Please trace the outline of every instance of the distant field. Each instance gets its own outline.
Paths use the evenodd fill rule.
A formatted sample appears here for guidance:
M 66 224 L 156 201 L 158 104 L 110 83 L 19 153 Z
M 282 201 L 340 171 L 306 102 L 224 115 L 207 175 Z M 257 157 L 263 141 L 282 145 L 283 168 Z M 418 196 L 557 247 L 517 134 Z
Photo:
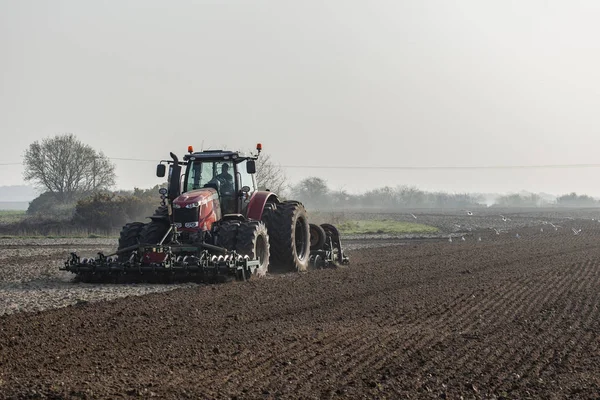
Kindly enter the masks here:
M 351 220 L 341 223 L 338 227 L 342 233 L 349 234 L 373 234 L 377 233 L 384 234 L 397 234 L 420 233 L 434 233 L 438 232 L 438 228 L 423 224 L 408 222 L 389 220 Z
M 3 224 L 17 222 L 21 220 L 25 217 L 27 211 L 23 210 L 4 210 L 0 209 L 0 223 L 5 223 Z

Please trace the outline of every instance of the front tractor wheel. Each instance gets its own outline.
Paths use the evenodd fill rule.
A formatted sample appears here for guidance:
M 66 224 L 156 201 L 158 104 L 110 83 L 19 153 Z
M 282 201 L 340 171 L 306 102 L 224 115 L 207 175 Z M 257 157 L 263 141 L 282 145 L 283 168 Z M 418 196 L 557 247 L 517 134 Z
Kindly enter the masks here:
M 218 223 L 216 231 L 217 241 L 217 245 L 231 251 L 236 249 L 237 240 L 239 228 L 241 224 L 241 221 L 233 220 L 228 221 L 222 221 Z
M 166 221 L 154 220 L 149 223 L 145 225 L 140 234 L 139 241 L 142 244 L 159 244 L 165 236 L 169 230 L 170 226 Z M 168 243 L 173 234 L 169 234 L 170 236 L 165 239 L 164 243 Z
M 307 271 L 310 254 L 310 236 L 309 225 L 306 211 L 302 203 L 295 201 L 286 201 L 277 205 L 276 209 L 268 218 L 268 227 L 271 249 L 271 257 L 270 261 L 274 270 L 285 272 L 302 272 Z
M 141 232 L 145 225 L 144 223 L 140 222 L 134 222 L 124 225 L 120 233 L 118 244 L 118 251 L 130 247 L 134 246 L 140 243 L 140 236 Z M 126 252 L 118 254 L 118 261 L 123 262 L 128 261 L 133 251 L 131 250 Z

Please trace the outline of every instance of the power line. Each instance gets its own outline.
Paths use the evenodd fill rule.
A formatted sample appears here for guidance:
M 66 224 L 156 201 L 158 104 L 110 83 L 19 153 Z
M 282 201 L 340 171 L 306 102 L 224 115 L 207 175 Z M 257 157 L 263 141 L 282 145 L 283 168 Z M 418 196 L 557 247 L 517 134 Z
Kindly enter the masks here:
M 144 159 L 126 158 L 108 157 L 107 158 L 111 160 L 129 161 L 133 161 L 150 162 L 159 162 L 155 159 L 152 160 L 148 159 Z
M 438 166 L 375 166 L 353 165 L 281 165 L 282 168 L 315 169 L 344 169 L 383 170 L 496 170 L 519 169 L 562 169 L 585 168 L 600 168 L 600 164 L 596 163 L 589 163 L 587 164 L 551 164 L 529 165 L 494 165 L 472 166 L 465 165 L 459 166 L 446 165 Z M 122 158 L 118 157 L 106 157 L 110 160 L 144 162 L 158 162 L 154 159 Z M 0 163 L 0 166 L 22 165 L 22 162 L 11 162 L 9 163 Z
M 149 162 L 157 162 L 157 160 L 143 159 L 127 158 L 109 157 L 105 157 L 110 160 L 128 161 Z M 20 162 L 12 162 L 10 163 L 0 163 L 0 166 L 18 165 L 22 165 L 24 163 Z
M 548 164 L 544 165 L 500 165 L 478 166 L 360 166 L 362 165 L 344 166 L 316 165 L 281 165 L 282 168 L 322 169 L 360 169 L 383 170 L 480 170 L 503 169 L 550 169 L 573 168 L 600 168 L 600 164 Z
M 360 169 L 383 170 L 479 170 L 502 169 L 550 169 L 573 168 L 600 168 L 600 163 L 590 163 L 588 164 L 553 164 L 531 165 L 498 165 L 476 166 L 469 166 L 465 165 L 461 166 L 375 166 L 348 165 L 344 166 L 318 165 L 281 165 L 282 168 L 324 169 Z M 108 157 L 109 159 L 114 160 L 150 162 L 157 162 L 157 160 L 144 159 Z

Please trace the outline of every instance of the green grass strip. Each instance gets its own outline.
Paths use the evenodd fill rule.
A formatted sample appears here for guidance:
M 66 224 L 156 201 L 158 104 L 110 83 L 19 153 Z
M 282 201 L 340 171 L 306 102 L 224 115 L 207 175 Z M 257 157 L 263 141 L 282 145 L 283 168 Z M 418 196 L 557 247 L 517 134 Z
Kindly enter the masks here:
M 345 234 L 403 234 L 426 233 L 434 233 L 438 232 L 438 228 L 431 226 L 422 224 L 389 220 L 351 220 L 338 225 L 338 229 Z

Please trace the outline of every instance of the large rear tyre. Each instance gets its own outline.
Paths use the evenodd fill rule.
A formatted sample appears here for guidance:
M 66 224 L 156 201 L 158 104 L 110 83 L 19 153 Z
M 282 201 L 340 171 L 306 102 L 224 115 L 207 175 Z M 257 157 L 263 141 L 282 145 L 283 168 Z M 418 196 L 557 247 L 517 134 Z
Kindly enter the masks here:
M 158 220 L 154 220 L 149 223 L 145 225 L 140 234 L 139 241 L 142 244 L 159 244 L 165 236 L 169 230 L 170 226 L 167 222 Z M 169 235 L 162 244 L 167 243 L 171 241 L 172 234 Z
M 270 243 L 270 263 L 274 270 L 284 272 L 302 272 L 307 271 L 310 254 L 310 238 L 309 225 L 306 211 L 302 203 L 295 201 L 287 201 L 277 204 L 276 209 L 268 214 L 265 219 L 266 220 Z
M 270 253 L 269 236 L 265 223 L 258 221 L 249 221 L 247 222 L 243 222 L 239 227 L 237 237 L 236 252 L 243 256 L 248 256 L 250 260 L 258 260 L 260 263 L 254 274 L 259 277 L 263 277 L 267 274 L 269 263 Z
M 136 245 L 140 243 L 140 235 L 143 228 L 144 228 L 145 224 L 141 222 L 134 222 L 124 225 L 120 233 L 118 244 L 118 250 L 119 250 Z M 133 251 L 128 251 L 118 255 L 118 262 L 128 261 Z

